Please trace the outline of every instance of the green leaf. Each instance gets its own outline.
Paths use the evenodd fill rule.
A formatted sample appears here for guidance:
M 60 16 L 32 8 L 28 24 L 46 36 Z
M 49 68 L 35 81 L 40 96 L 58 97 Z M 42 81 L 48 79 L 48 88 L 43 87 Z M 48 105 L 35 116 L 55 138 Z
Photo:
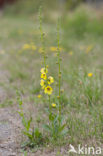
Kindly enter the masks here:
M 50 113 L 49 118 L 50 121 L 53 121 L 54 119 L 54 117 L 52 113 Z
M 32 137 L 32 136 L 29 132 L 23 131 L 23 134 L 29 137 L 30 140 Z
M 42 126 L 44 127 L 43 128 L 48 131 L 50 132 L 51 130 L 50 126 L 46 124 Z
M 38 128 L 37 127 L 34 132 L 36 138 L 42 137 L 40 136 L 42 135 Z
M 65 124 L 61 126 L 59 130 L 61 133 L 63 131 L 66 126 L 66 124 Z
M 27 122 L 24 116 L 22 118 L 22 122 L 25 128 L 27 128 Z
M 32 116 L 27 122 L 27 130 L 29 131 L 32 120 Z

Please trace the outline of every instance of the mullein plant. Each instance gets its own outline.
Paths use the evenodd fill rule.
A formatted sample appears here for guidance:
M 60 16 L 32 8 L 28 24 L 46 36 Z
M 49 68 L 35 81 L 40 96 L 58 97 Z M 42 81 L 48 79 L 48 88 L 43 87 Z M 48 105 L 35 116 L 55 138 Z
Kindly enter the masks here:
M 41 79 L 40 81 L 41 89 L 44 95 L 44 97 L 46 93 L 48 100 L 48 111 L 47 111 L 49 118 L 49 123 L 42 126 L 47 130 L 47 131 L 51 137 L 50 136 L 51 140 L 57 140 L 61 137 L 65 136 L 68 131 L 66 127 L 66 123 L 64 123 L 64 118 L 61 111 L 62 107 L 61 100 L 61 92 L 62 94 L 61 85 L 61 59 L 62 61 L 60 54 L 61 49 L 60 48 L 60 24 L 58 19 L 57 30 L 57 63 L 56 63 L 58 67 L 58 80 L 57 84 L 58 88 L 58 96 L 54 95 L 55 98 L 52 98 L 52 95 L 54 91 L 52 85 L 54 82 L 54 78 L 50 75 L 48 73 L 48 65 L 46 64 L 47 60 L 47 58 L 45 50 L 45 42 L 44 33 L 42 27 L 42 10 L 40 7 L 39 16 L 40 26 L 41 38 L 42 50 L 43 62 L 43 66 L 40 71 L 41 73 Z M 53 99 L 56 99 L 57 103 L 53 102 Z
M 49 119 L 49 123 L 43 125 L 44 129 L 49 133 L 46 133 L 50 136 L 49 139 L 51 141 L 55 141 L 59 139 L 59 145 L 61 137 L 65 136 L 68 131 L 67 127 L 66 129 L 67 124 L 65 123 L 63 119 L 64 119 L 62 112 L 61 93 L 62 93 L 61 86 L 61 63 L 60 50 L 61 52 L 60 43 L 60 25 L 58 21 L 57 28 L 57 50 L 56 48 L 57 56 L 57 63 L 56 63 L 58 67 L 58 81 L 57 83 L 58 95 L 55 95 L 53 87 L 54 81 L 55 83 L 53 76 L 49 75 L 49 68 L 47 64 L 47 58 L 45 50 L 45 38 L 44 33 L 42 27 L 42 17 L 41 12 L 42 14 L 42 10 L 40 7 L 39 15 L 40 27 L 41 37 L 41 41 L 42 47 L 41 47 L 43 62 L 43 66 L 40 71 L 41 75 L 40 85 L 43 93 L 43 96 L 47 96 L 48 106 L 47 112 Z M 48 143 L 48 139 L 44 139 L 45 138 L 38 127 L 34 127 L 33 120 L 31 116 L 29 119 L 26 116 L 26 115 L 23 110 L 23 103 L 21 95 L 21 92 L 20 94 L 18 90 L 17 92 L 17 99 L 19 106 L 19 110 L 18 112 L 22 120 L 22 123 L 24 128 L 22 132 L 28 138 L 26 142 L 23 145 L 23 147 L 27 146 L 32 147 L 43 145 L 47 141 Z M 40 93 L 38 96 L 39 98 L 42 97 L 42 96 Z M 45 99 L 44 102 L 45 104 Z M 55 102 L 56 100 L 56 104 Z

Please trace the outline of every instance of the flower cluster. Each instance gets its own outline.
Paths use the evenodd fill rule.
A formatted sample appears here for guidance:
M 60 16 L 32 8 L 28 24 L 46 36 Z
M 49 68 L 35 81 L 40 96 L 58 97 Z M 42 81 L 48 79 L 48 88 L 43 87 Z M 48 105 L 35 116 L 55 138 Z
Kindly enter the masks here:
M 32 50 L 36 50 L 38 48 L 32 43 L 28 44 L 24 44 L 22 48 L 24 50 L 28 50 L 28 49 Z
M 40 84 L 42 88 L 43 89 L 45 94 L 51 95 L 53 91 L 52 86 L 51 88 L 51 84 L 55 83 L 54 82 L 54 78 L 51 76 L 48 77 L 47 75 L 48 71 L 48 67 L 44 68 L 46 67 L 42 68 L 41 69 L 40 73 L 41 71 L 41 77 Z
M 58 50 L 58 47 L 53 47 L 55 46 L 51 47 L 50 46 L 50 51 L 55 52 L 59 51 Z M 59 47 L 59 50 L 60 52 L 63 51 L 63 48 Z

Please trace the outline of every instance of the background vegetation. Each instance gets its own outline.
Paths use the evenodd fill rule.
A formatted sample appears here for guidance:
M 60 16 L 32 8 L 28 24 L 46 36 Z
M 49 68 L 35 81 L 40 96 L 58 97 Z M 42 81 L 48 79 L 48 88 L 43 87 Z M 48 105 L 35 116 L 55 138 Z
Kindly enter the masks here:
M 61 9 L 61 4 L 57 5 L 55 1 L 49 1 L 53 4 L 51 4 L 45 1 L 44 10 L 44 21 L 43 28 L 46 35 L 45 41 L 46 49 L 49 58 L 47 63 L 50 67 L 50 71 L 53 76 L 57 79 L 56 69 L 54 66 L 56 65 L 55 52 L 51 51 L 49 47 L 57 46 L 56 39 L 56 25 L 58 17 L 61 17 L 61 45 L 63 49 L 61 53 L 62 59 L 63 57 L 62 64 L 63 85 L 64 92 L 62 96 L 62 109 L 63 113 L 65 113 L 67 121 L 67 127 L 70 129 L 67 137 L 59 142 L 59 146 L 63 147 L 67 152 L 67 148 L 71 143 L 75 146 L 78 144 L 93 146 L 97 147 L 103 145 L 103 97 L 103 51 L 103 13 L 102 9 L 96 9 L 91 6 L 81 5 L 72 10 L 65 9 L 65 7 L 72 8 L 72 4 L 70 4 L 70 7 L 66 5 Z M 6 81 L 3 77 L 1 80 L 0 85 L 6 93 L 6 97 L 2 99 L 0 103 L 0 107 L 6 107 L 10 109 L 18 110 L 18 105 L 16 99 L 16 90 L 19 89 L 22 93 L 22 97 L 24 102 L 23 105 L 27 118 L 31 113 L 34 121 L 32 122 L 36 122 L 36 118 L 38 122 L 43 124 L 45 120 L 48 121 L 43 108 L 47 108 L 48 103 L 43 103 L 43 99 L 37 97 L 40 92 L 40 85 L 38 80 L 40 79 L 40 75 L 39 71 L 41 67 L 41 57 L 39 49 L 41 46 L 40 41 L 40 37 L 38 17 L 38 9 L 41 3 L 38 1 L 29 0 L 28 2 L 21 1 L 10 7 L 9 6 L 5 8 L 3 14 L 0 18 L 0 63 L 1 68 L 6 74 Z M 53 144 L 45 145 L 46 149 L 51 146 L 58 149 L 58 143 L 54 142 Z M 29 45 L 29 48 L 24 48 L 25 43 Z M 35 45 L 36 49 L 30 48 L 31 45 Z M 87 75 L 92 72 L 92 76 Z M 42 130 L 42 127 L 39 128 Z

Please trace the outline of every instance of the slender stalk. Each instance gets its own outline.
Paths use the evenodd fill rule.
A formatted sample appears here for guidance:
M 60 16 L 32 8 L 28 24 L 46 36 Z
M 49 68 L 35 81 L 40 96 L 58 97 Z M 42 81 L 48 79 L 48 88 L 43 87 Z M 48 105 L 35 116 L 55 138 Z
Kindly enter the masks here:
M 48 95 L 49 99 L 49 110 L 51 114 L 51 106 L 50 95 Z
M 46 70 L 46 57 L 45 48 L 45 44 L 44 40 L 45 42 L 44 35 L 44 34 L 42 26 L 42 7 L 40 7 L 39 12 L 39 19 L 40 25 L 39 29 L 40 27 L 41 38 L 42 50 L 43 52 L 44 64 Z
M 50 95 L 48 95 L 49 101 L 49 115 L 51 115 L 51 104 Z M 50 125 L 50 121 L 49 119 L 49 123 Z
M 58 84 L 59 88 L 58 89 L 59 95 L 58 100 L 59 98 L 59 120 L 60 122 L 61 112 L 61 99 L 60 101 L 61 93 L 61 64 L 60 51 L 60 26 L 59 21 L 58 19 L 57 30 L 57 38 L 58 50 L 57 54 L 58 58 Z

